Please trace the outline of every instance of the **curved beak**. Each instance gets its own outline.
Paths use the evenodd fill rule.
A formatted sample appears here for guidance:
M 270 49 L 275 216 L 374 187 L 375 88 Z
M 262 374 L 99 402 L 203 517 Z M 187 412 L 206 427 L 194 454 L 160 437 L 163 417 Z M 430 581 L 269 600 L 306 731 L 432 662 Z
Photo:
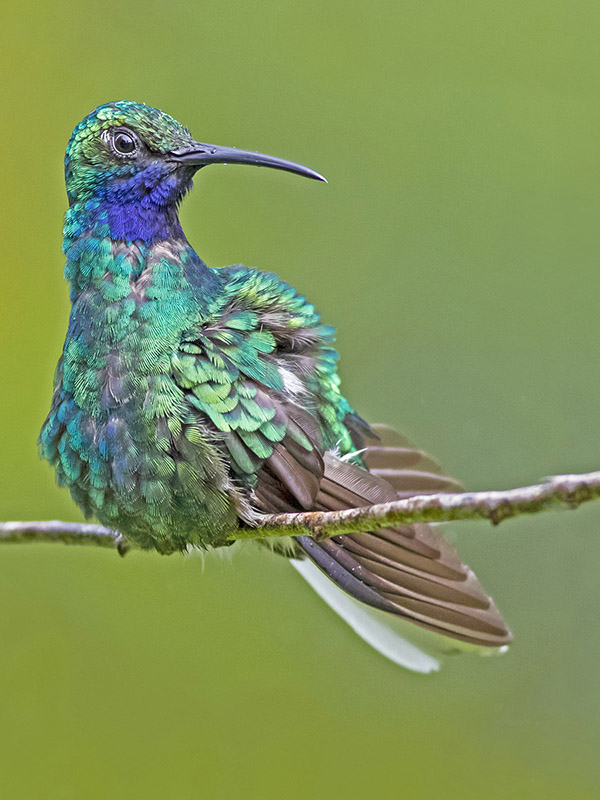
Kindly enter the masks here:
M 226 164 L 246 164 L 283 170 L 304 176 L 313 179 L 327 182 L 325 178 L 314 170 L 294 162 L 260 153 L 229 147 L 193 142 L 190 146 L 171 152 L 170 156 L 178 162 L 199 168 L 211 164 L 221 163 Z

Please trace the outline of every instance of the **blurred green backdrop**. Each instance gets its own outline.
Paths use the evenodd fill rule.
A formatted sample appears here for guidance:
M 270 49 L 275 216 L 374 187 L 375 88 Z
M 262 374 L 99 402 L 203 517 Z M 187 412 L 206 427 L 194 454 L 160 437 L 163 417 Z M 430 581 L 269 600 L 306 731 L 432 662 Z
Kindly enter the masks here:
M 4 0 L 0 11 L 2 232 L 0 519 L 79 518 L 66 493 L 55 488 L 51 470 L 37 459 L 35 439 L 49 403 L 52 375 L 66 328 L 68 303 L 60 250 L 64 192 L 61 159 L 70 130 L 93 106 L 111 99 L 137 99 L 162 108 L 188 124 L 200 140 L 236 145 L 296 159 L 327 174 L 328 187 L 266 170 L 212 168 L 203 172 L 183 209 L 184 230 L 212 267 L 239 261 L 278 272 L 314 300 L 326 320 L 338 326 L 345 392 L 363 415 L 401 428 L 474 489 L 510 487 L 555 472 L 599 468 L 598 408 L 600 140 L 600 6 L 593 0 L 406 2 L 145 0 L 36 4 Z M 515 632 L 516 644 L 503 659 L 458 658 L 436 676 L 415 676 L 378 657 L 335 617 L 282 560 L 263 554 L 242 554 L 233 564 L 133 553 L 123 560 L 109 552 L 48 546 L 4 547 L 0 553 L 0 783 L 6 798 L 481 798 L 592 798 L 600 792 L 597 748 L 600 708 L 598 598 L 600 508 L 593 507 L 513 521 L 496 530 L 482 524 L 457 525 L 461 551 L 500 604 Z

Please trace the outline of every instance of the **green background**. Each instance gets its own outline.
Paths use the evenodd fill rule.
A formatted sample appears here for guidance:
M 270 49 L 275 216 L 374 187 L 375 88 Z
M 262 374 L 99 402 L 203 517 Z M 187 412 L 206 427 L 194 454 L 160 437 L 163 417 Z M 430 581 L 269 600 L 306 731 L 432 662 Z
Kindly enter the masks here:
M 197 139 L 255 149 L 301 161 L 327 175 L 328 186 L 271 171 L 219 166 L 203 171 L 183 209 L 184 230 L 211 266 L 241 262 L 275 271 L 314 300 L 326 321 L 337 325 L 344 390 L 361 414 L 402 428 L 472 489 L 503 488 L 534 481 L 545 474 L 599 468 L 598 406 L 600 141 L 600 7 L 595 0 L 407 2 L 144 0 L 34 4 L 4 0 L 0 13 L 1 305 L 0 519 L 80 518 L 36 451 L 36 436 L 49 405 L 53 369 L 61 348 L 69 308 L 60 250 L 64 192 L 61 160 L 70 130 L 93 106 L 111 99 L 135 99 L 163 108 L 190 126 Z M 493 594 L 515 632 L 515 646 L 501 659 L 456 658 L 435 676 L 415 676 L 380 658 L 335 617 L 281 558 L 244 552 L 232 563 L 134 553 L 121 560 L 113 552 L 57 546 L 5 546 L 0 554 L 0 791 L 5 798 L 531 798 L 597 797 L 600 791 L 598 578 L 600 571 L 599 507 L 519 519 L 495 529 L 479 522 L 456 526 L 461 552 Z

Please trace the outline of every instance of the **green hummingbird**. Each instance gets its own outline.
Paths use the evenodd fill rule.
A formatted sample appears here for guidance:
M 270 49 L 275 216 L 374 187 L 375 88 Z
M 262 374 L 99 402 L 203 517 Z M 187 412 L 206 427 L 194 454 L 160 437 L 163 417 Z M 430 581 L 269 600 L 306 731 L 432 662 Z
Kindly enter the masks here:
M 274 274 L 240 265 L 210 269 L 186 240 L 177 210 L 199 169 L 214 163 L 247 164 L 284 170 L 318 180 L 323 176 L 297 163 L 254 152 L 196 142 L 187 128 L 165 113 L 137 102 L 119 101 L 98 106 L 75 127 L 66 149 L 65 172 L 69 206 L 64 222 L 64 249 L 72 307 L 63 351 L 57 367 L 51 407 L 40 434 L 40 449 L 85 515 L 117 530 L 135 545 L 165 553 L 228 545 L 228 535 L 239 526 L 253 526 L 261 513 L 353 508 L 458 486 L 432 460 L 387 426 L 369 426 L 341 395 L 333 328 L 322 323 L 312 304 Z M 309 583 L 366 641 L 396 662 L 423 673 L 438 667 L 433 640 L 501 650 L 512 637 L 494 603 L 437 528 L 415 523 L 317 541 L 299 535 L 280 548 Z M 410 642 L 421 628 L 426 640 Z

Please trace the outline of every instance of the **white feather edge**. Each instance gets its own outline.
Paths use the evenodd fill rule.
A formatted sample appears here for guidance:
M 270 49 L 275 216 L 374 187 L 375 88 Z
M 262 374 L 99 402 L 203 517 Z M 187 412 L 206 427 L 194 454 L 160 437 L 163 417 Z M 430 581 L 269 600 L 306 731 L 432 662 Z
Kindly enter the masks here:
M 420 627 L 411 622 L 370 607 L 356 600 L 338 587 L 314 564 L 308 559 L 290 559 L 290 563 L 333 610 L 366 642 L 378 652 L 395 663 L 412 671 L 425 674 L 438 671 L 442 664 L 441 657 L 469 652 L 488 657 L 503 654 L 509 649 L 507 645 L 497 648 L 485 647 L 460 641 Z
M 399 628 L 409 627 L 407 623 L 360 603 L 338 587 L 315 565 L 307 559 L 289 559 L 292 565 L 331 608 L 365 641 L 376 650 L 395 663 L 415 672 L 430 673 L 440 669 L 440 661 L 411 642 L 400 632 Z
M 468 651 L 487 656 L 502 654 L 508 650 L 508 646 L 497 648 L 489 648 L 458 641 L 419 627 L 412 623 L 370 607 L 356 600 L 338 587 L 309 559 L 288 558 L 289 562 L 323 600 L 368 644 L 382 655 L 404 668 L 423 674 L 439 671 L 441 664 L 440 657 Z M 220 561 L 231 562 L 232 556 L 252 545 L 256 546 L 254 542 L 237 541 L 230 547 L 217 549 L 188 547 L 188 556 L 200 556 L 204 570 L 206 558 L 217 557 Z M 290 551 L 294 547 L 290 538 Z

